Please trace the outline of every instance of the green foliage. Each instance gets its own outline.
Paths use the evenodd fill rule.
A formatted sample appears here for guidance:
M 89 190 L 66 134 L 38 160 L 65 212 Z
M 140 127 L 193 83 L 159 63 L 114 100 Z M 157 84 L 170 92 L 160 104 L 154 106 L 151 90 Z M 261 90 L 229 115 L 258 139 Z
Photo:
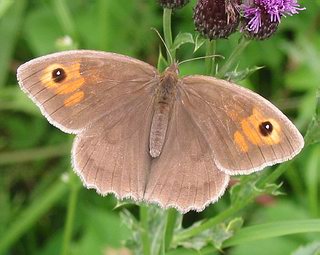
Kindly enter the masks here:
M 319 198 L 320 186 L 320 86 L 320 56 L 319 1 L 305 1 L 300 4 L 308 8 L 300 14 L 283 20 L 276 35 L 265 41 L 248 41 L 235 34 L 228 39 L 208 42 L 193 31 L 192 10 L 195 0 L 180 10 L 162 12 L 156 1 L 104 0 L 85 1 L 47 0 L 43 1 L 1 0 L 0 5 L 0 219 L 0 254 L 34 254 L 38 255 L 67 254 L 155 254 L 185 255 L 192 254 L 277 254 L 310 255 L 319 254 L 320 208 Z M 181 74 L 212 74 L 239 82 L 243 86 L 249 87 L 271 100 L 293 120 L 305 136 L 306 147 L 299 156 L 290 162 L 269 168 L 261 173 L 232 179 L 237 181 L 221 199 L 201 213 L 188 213 L 184 217 L 173 209 L 163 210 L 154 205 L 138 205 L 129 201 L 119 205 L 113 196 L 101 197 L 94 191 L 83 188 L 79 179 L 70 168 L 70 151 L 72 138 L 49 125 L 39 111 L 18 87 L 15 74 L 17 66 L 34 57 L 60 50 L 82 48 L 117 52 L 135 57 L 150 63 L 162 70 L 170 63 L 166 50 L 152 28 L 157 29 L 164 38 L 172 57 L 180 61 L 196 57 L 219 55 L 224 56 L 191 61 L 181 65 Z

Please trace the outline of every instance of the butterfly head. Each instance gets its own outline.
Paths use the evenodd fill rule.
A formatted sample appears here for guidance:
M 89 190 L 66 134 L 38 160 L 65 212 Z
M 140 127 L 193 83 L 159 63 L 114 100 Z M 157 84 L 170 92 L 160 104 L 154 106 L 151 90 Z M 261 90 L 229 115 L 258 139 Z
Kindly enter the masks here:
M 178 63 L 174 62 L 176 63 L 174 63 L 168 67 L 166 68 L 165 73 L 167 74 L 171 74 L 175 76 L 178 76 L 180 72 L 179 71 Z

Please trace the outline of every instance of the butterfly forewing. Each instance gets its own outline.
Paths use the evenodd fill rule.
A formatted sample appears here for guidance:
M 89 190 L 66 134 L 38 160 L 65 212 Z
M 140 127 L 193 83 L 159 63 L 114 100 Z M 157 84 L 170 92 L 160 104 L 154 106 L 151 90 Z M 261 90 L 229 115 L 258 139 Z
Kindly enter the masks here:
M 268 101 L 257 94 L 229 82 L 205 76 L 187 76 L 182 79 L 182 87 L 185 93 L 180 93 L 183 103 L 205 137 L 211 148 L 214 154 L 216 164 L 222 170 L 229 174 L 247 174 L 261 169 L 266 166 L 285 161 L 291 158 L 299 152 L 303 146 L 303 138 L 299 132 L 286 116 Z
M 70 133 L 78 133 L 82 130 L 89 124 L 94 121 L 116 109 L 120 109 L 126 104 L 131 101 L 135 94 L 144 97 L 151 97 L 152 93 L 152 89 L 157 82 L 158 74 L 155 68 L 148 64 L 138 60 L 129 57 L 116 54 L 94 51 L 80 50 L 82 51 L 72 51 L 52 54 L 32 60 L 19 67 L 17 76 L 21 87 L 33 100 L 39 107 L 50 122 L 64 131 Z

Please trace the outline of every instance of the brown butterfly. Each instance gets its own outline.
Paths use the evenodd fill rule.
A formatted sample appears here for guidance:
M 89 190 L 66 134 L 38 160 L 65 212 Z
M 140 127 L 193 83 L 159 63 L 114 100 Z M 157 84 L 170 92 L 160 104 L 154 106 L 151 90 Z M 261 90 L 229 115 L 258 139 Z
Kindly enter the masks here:
M 179 78 L 177 64 L 173 64 L 161 75 L 152 65 L 120 54 L 83 50 L 51 54 L 32 60 L 19 67 L 17 74 L 20 86 L 39 107 L 50 123 L 67 133 L 77 134 L 72 151 L 72 161 L 74 169 L 88 188 L 94 188 L 101 194 L 113 193 L 120 199 L 128 197 L 138 201 L 154 202 L 163 207 L 174 207 L 184 213 L 190 210 L 202 211 L 209 203 L 216 202 L 228 186 L 229 175 L 249 174 L 271 165 L 291 159 L 302 149 L 304 142 L 300 133 L 284 114 L 268 101 L 259 95 L 232 83 L 211 77 L 196 75 Z

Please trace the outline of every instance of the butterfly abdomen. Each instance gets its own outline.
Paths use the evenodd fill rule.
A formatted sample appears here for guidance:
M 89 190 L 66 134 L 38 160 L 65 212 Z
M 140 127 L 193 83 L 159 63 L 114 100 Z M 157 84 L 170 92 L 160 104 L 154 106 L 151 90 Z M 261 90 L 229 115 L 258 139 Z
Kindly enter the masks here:
M 176 85 L 178 81 L 177 73 L 168 71 L 164 73 L 158 86 L 156 90 L 154 105 L 154 110 L 151 127 L 150 134 L 149 143 L 150 155 L 154 158 L 158 157 L 161 153 L 165 140 L 168 126 L 176 92 Z

